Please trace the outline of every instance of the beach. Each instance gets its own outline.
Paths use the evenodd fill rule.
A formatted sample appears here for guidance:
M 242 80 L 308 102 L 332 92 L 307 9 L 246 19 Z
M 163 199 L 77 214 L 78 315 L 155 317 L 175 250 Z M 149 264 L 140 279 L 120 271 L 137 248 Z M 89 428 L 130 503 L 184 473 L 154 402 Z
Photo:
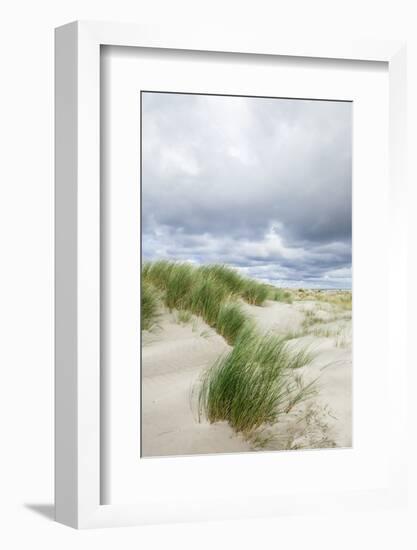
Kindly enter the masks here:
M 184 321 L 176 310 L 163 309 L 153 329 L 142 332 L 142 457 L 261 451 L 295 450 L 318 448 L 343 448 L 352 446 L 352 330 L 351 311 L 323 293 L 310 292 L 300 300 L 297 294 L 291 304 L 267 300 L 260 307 L 242 302 L 241 306 L 248 317 L 252 319 L 260 332 L 288 337 L 288 349 L 308 348 L 313 357 L 309 364 L 297 370 L 296 376 L 306 383 L 314 383 L 315 393 L 292 408 L 288 413 L 280 415 L 277 422 L 263 426 L 250 436 L 237 432 L 225 421 L 211 423 L 199 414 L 196 399 L 201 378 L 209 367 L 220 357 L 227 355 L 232 349 L 225 339 L 199 317 L 193 315 Z

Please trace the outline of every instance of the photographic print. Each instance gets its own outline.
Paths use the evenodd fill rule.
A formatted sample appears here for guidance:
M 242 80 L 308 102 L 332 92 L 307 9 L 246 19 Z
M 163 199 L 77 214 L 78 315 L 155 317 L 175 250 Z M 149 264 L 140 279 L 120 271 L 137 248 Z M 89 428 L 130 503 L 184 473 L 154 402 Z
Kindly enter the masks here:
M 141 457 L 344 448 L 352 446 L 352 102 L 339 101 L 156 92 L 141 92 L 141 289 Z

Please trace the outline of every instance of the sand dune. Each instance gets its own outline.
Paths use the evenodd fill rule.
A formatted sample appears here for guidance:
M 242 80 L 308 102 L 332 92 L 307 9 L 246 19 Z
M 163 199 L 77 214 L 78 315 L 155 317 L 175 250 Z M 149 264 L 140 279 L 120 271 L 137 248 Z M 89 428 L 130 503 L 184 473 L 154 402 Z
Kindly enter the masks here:
M 351 379 L 352 375 L 351 352 L 351 323 L 348 313 L 338 310 L 333 306 L 324 302 L 306 301 L 296 301 L 292 304 L 267 301 L 263 307 L 243 305 L 248 315 L 252 316 L 260 331 L 272 331 L 278 334 L 306 330 L 312 334 L 297 337 L 289 344 L 294 346 L 309 345 L 316 355 L 313 362 L 298 373 L 307 381 L 317 379 L 318 394 L 296 407 L 288 414 L 281 416 L 279 422 L 262 430 L 256 440 L 248 442 L 234 432 L 227 423 L 210 424 L 198 421 L 193 391 L 202 373 L 222 354 L 231 350 L 227 343 L 200 319 L 193 317 L 189 323 L 179 323 L 175 313 L 162 315 L 156 328 L 149 332 L 143 332 L 142 357 L 142 456 L 159 456 L 248 451 L 262 448 L 271 450 L 328 447 L 350 447 L 351 443 Z M 315 318 L 321 320 L 309 328 L 303 327 L 308 311 L 314 312 Z
M 211 425 L 206 422 L 198 423 L 196 408 L 193 404 L 192 389 L 202 372 L 209 366 L 223 353 L 227 353 L 230 348 L 227 343 L 202 321 L 196 318 L 187 324 L 177 324 L 174 314 L 166 314 L 159 320 L 159 325 L 152 333 L 143 333 L 142 364 L 142 456 L 160 456 L 243 451 L 251 449 L 249 444 L 235 434 L 226 422 Z
M 294 346 L 307 346 L 316 355 L 311 365 L 299 370 L 301 374 L 307 382 L 316 378 L 318 394 L 302 404 L 272 427 L 266 430 L 266 434 L 273 439 L 265 446 L 272 449 L 286 447 L 298 448 L 323 447 L 350 447 L 352 443 L 352 370 L 351 335 L 351 319 L 346 319 L 349 314 L 335 310 L 326 303 L 306 301 L 287 304 L 268 302 L 263 307 L 245 306 L 247 311 L 252 313 L 261 329 L 268 330 L 281 334 L 302 329 L 302 323 L 307 311 L 314 311 L 316 317 L 322 320 L 317 326 L 311 328 L 312 336 L 305 336 L 295 339 Z

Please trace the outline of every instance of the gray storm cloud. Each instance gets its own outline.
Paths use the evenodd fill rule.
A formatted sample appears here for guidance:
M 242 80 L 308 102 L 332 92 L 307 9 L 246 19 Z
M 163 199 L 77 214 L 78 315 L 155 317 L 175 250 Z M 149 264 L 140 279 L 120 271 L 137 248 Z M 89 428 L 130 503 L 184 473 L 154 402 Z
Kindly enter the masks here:
M 142 94 L 142 248 L 144 260 L 165 258 L 202 263 L 214 262 L 231 264 L 249 275 L 278 285 L 341 288 L 351 288 L 351 201 L 352 103 L 341 102 L 189 95 L 147 92 Z

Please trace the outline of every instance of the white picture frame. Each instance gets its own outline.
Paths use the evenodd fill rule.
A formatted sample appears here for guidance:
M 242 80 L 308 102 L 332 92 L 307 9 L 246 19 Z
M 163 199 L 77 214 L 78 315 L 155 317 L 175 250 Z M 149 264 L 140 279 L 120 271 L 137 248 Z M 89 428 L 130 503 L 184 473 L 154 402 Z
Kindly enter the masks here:
M 401 246 L 407 230 L 404 168 L 405 162 L 405 43 L 391 41 L 289 42 L 274 36 L 249 36 L 220 29 L 214 33 L 209 29 L 176 29 L 107 23 L 75 22 L 56 29 L 56 241 L 56 391 L 55 395 L 56 465 L 55 501 L 57 521 L 78 528 L 130 525 L 166 521 L 245 517 L 323 509 L 370 507 L 378 505 L 391 506 L 405 499 L 406 481 L 403 467 L 405 459 L 403 424 L 405 415 L 406 341 L 399 329 L 395 376 L 390 377 L 390 390 L 396 406 L 397 443 L 390 454 L 390 475 L 386 488 L 355 493 L 288 495 L 284 501 L 262 498 L 230 509 L 219 501 L 177 504 L 175 494 L 162 508 L 160 502 L 149 501 L 149 506 L 101 504 L 100 491 L 100 416 L 102 412 L 100 398 L 100 47 L 104 45 L 238 53 L 387 62 L 389 70 L 390 174 L 392 241 L 388 244 L 395 260 L 395 276 L 406 280 L 406 253 Z M 405 322 L 406 312 L 405 293 L 400 292 L 395 302 L 389 303 L 390 315 Z

